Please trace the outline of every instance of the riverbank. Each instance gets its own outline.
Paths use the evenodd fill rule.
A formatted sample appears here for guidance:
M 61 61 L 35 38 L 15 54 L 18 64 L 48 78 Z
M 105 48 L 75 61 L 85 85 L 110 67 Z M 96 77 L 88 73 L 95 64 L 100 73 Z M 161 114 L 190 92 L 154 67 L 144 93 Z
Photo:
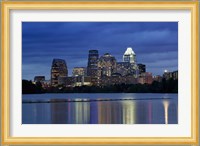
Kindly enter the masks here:
M 155 81 L 151 84 L 125 84 L 105 86 L 82 86 L 70 87 L 66 87 L 62 86 L 54 87 L 43 88 L 41 84 L 41 83 L 32 84 L 32 82 L 31 81 L 23 80 L 22 83 L 22 94 L 30 94 L 49 93 L 178 93 L 178 80 L 172 80 L 174 79 L 170 80 L 164 80 L 161 82 L 157 82 Z

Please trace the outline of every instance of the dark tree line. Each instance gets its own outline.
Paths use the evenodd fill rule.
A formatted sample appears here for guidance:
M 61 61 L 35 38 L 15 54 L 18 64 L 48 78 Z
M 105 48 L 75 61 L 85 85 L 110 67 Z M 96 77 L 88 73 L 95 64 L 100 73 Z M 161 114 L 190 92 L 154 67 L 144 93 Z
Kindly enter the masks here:
M 35 84 L 34 85 L 31 81 L 23 80 L 22 83 L 22 93 L 24 94 L 43 93 L 178 93 L 178 80 L 175 80 L 171 79 L 167 80 L 163 79 L 162 82 L 159 82 L 155 81 L 151 84 L 122 84 L 118 85 L 100 86 L 87 86 L 67 87 L 62 86 L 54 87 L 50 87 L 46 89 L 43 89 L 41 84 L 42 83 L 38 82 Z
M 42 84 L 40 82 L 36 82 L 36 84 L 33 84 L 32 81 L 24 80 L 22 80 L 22 94 L 32 94 L 37 93 L 35 94 L 40 93 L 45 93 L 45 91 L 42 87 Z

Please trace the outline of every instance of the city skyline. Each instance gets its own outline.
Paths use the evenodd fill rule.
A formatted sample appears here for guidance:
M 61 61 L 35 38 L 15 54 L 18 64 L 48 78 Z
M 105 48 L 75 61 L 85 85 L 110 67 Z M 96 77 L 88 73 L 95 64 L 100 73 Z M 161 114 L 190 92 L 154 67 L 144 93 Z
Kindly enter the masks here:
M 34 76 L 44 75 L 46 79 L 50 79 L 50 74 L 52 59 L 57 58 L 64 59 L 67 64 L 69 75 L 70 77 L 72 74 L 73 67 L 87 67 L 88 55 L 88 50 L 95 49 L 99 50 L 99 55 L 101 56 L 106 53 L 109 53 L 116 58 L 117 62 L 121 62 L 124 53 L 127 47 L 132 47 L 137 56 L 137 63 L 141 63 L 146 65 L 147 72 L 151 72 L 155 75 L 162 75 L 165 69 L 172 71 L 174 70 L 178 70 L 178 24 L 175 22 L 124 22 L 69 22 L 61 22 L 57 23 L 53 22 L 23 22 L 22 29 L 23 29 L 22 34 L 22 66 L 23 72 L 22 78 L 25 79 L 33 80 Z

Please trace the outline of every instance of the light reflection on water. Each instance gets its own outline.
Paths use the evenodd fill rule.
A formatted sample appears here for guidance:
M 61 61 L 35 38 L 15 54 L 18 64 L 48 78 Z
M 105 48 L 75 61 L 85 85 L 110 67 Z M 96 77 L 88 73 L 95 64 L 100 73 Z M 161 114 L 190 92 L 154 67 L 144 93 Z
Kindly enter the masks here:
M 163 100 L 164 111 L 165 119 L 165 124 L 168 124 L 168 115 L 169 101 L 167 100 Z
M 104 98 L 92 98 L 93 100 L 83 101 L 79 98 L 80 99 L 73 99 L 73 102 L 67 98 L 56 98 L 49 98 L 48 102 L 22 103 L 22 123 L 25 124 L 178 124 L 178 117 L 177 113 L 178 107 L 177 94 L 168 95 L 158 95 L 150 94 L 145 96 L 144 100 L 139 100 L 142 98 L 138 98 L 138 100 L 133 100 L 129 99 L 125 100 L 121 99 L 121 95 L 120 97 L 110 98 L 110 100 L 106 97 L 109 100 L 100 100 Z M 140 95 L 134 94 L 134 99 L 137 99 L 137 96 L 142 96 Z M 27 97 L 23 97 L 23 99 L 30 99 Z M 94 95 L 98 97 L 98 93 Z M 31 101 L 34 101 L 31 96 Z M 157 96 L 162 98 L 155 98 Z M 112 100 L 114 99 L 119 99 L 121 100 Z M 129 94 L 129 98 L 132 96 Z M 42 94 L 37 96 L 43 96 Z M 62 96 L 66 96 L 66 94 Z

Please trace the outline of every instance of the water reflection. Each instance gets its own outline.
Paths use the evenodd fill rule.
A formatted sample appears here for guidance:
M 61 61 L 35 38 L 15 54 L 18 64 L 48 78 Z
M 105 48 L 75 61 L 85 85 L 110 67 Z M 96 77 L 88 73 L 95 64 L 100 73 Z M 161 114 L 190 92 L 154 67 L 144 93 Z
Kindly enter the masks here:
M 23 124 L 46 124 L 50 123 L 55 124 L 165 124 L 178 123 L 177 104 L 177 100 L 171 99 L 160 99 L 156 100 L 151 98 L 147 100 L 148 99 L 142 100 L 122 100 L 124 99 L 116 100 L 101 100 L 101 98 L 97 98 L 97 100 L 87 100 L 73 99 L 73 101 L 64 99 L 52 99 L 47 103 L 41 103 L 43 102 L 37 103 L 36 102 L 30 103 L 23 103 L 23 120 L 22 118 Z
M 122 123 L 122 106 L 120 102 L 113 101 L 111 102 L 105 101 L 103 102 L 99 102 L 97 103 L 98 109 L 98 114 L 97 112 L 98 118 L 98 123 L 101 124 L 109 124 L 107 123 L 117 124 Z
M 75 102 L 75 114 L 74 112 L 75 119 L 74 123 L 77 124 L 85 124 L 90 123 L 90 103 L 88 102 Z M 73 110 L 72 108 L 71 110 Z
M 51 123 L 56 124 L 62 124 L 67 123 L 68 112 L 67 111 L 68 107 L 67 107 L 68 105 L 64 102 L 60 102 L 63 100 L 60 100 L 52 99 L 50 105 L 51 103 Z
M 51 123 L 56 124 L 66 124 L 64 123 L 73 124 L 85 124 L 90 123 L 90 103 L 88 102 L 65 102 L 65 99 L 63 103 L 62 100 L 60 100 L 52 99 L 50 103 L 51 105 Z
M 150 125 L 152 122 L 152 103 L 150 102 L 148 102 L 148 119 Z
M 168 100 L 164 100 L 163 102 L 164 110 L 165 124 L 168 124 L 168 113 L 169 101 Z
M 50 106 L 50 104 L 49 104 L 43 103 L 45 104 L 23 104 L 22 117 L 22 123 L 24 124 L 28 123 L 26 124 L 47 124 L 51 123 L 51 116 L 47 113 L 50 113 L 46 111 L 51 111 Z
M 121 123 L 126 124 L 135 124 L 136 122 L 136 109 L 135 102 L 131 101 L 123 101 L 122 104 L 122 111 L 123 111 L 122 113 L 123 119 Z

